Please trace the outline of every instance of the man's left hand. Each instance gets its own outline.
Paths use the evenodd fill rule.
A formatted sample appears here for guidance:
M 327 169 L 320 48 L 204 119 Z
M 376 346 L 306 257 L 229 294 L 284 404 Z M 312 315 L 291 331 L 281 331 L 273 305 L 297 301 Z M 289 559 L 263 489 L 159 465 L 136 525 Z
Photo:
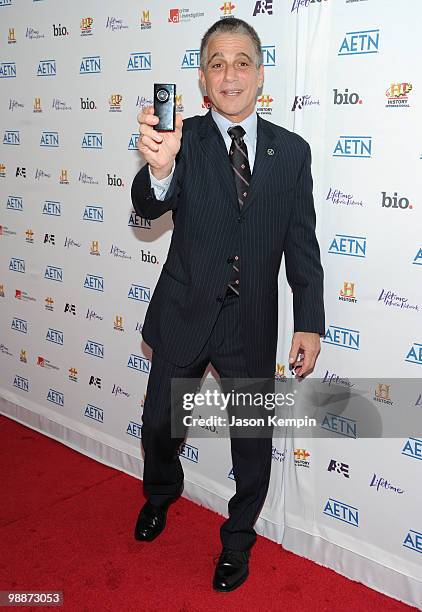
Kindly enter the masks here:
M 295 332 L 293 336 L 291 348 L 289 356 L 289 366 L 294 372 L 296 376 L 303 377 L 312 372 L 314 368 L 316 360 L 321 350 L 320 341 L 320 336 L 318 333 L 308 332 Z

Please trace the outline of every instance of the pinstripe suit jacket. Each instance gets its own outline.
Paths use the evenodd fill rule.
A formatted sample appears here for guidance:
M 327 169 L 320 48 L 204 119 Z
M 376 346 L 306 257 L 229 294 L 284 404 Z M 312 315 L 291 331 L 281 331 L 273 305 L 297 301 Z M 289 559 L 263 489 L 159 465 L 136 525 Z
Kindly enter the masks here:
M 163 202 L 156 200 L 151 185 L 147 166 L 143 167 L 134 178 L 131 192 L 133 205 L 138 215 L 151 220 L 172 209 L 174 228 L 168 255 L 149 305 L 143 327 L 142 337 L 160 356 L 179 366 L 188 365 L 198 356 L 209 336 L 216 320 L 231 272 L 231 256 L 238 254 L 240 258 L 240 293 L 241 323 L 249 375 L 253 377 L 266 377 L 275 369 L 278 320 L 278 273 L 284 252 L 287 277 L 293 293 L 295 331 L 307 331 L 324 334 L 323 275 L 315 232 L 315 213 L 313 204 L 310 147 L 301 137 L 258 117 L 256 157 L 247 200 L 239 212 L 235 184 L 224 141 L 210 113 L 204 116 L 197 116 L 184 120 L 182 143 L 177 159 L 173 180 Z

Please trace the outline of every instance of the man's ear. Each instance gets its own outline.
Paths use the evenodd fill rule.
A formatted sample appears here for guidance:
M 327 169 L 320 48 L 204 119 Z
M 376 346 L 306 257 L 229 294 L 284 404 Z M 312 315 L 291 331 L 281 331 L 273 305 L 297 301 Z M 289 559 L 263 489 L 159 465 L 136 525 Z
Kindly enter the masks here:
M 262 88 L 264 81 L 264 67 L 262 64 L 259 68 L 259 76 L 258 87 L 261 88 Z
M 206 80 L 204 72 L 201 67 L 198 70 L 198 75 L 201 82 L 203 88 L 206 93 Z

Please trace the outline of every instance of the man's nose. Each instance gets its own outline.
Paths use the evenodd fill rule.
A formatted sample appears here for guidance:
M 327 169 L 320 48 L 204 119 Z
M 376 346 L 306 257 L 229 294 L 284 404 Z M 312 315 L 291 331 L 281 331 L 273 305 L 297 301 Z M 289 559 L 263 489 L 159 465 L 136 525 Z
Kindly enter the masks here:
M 236 71 L 234 66 L 227 64 L 225 68 L 225 72 L 224 76 L 226 81 L 231 81 L 235 80 L 236 76 Z

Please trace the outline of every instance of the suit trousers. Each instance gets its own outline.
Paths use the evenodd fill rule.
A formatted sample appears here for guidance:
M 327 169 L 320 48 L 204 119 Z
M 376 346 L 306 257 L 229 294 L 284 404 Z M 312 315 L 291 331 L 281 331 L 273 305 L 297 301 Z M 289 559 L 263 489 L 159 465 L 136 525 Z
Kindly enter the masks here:
M 145 495 L 153 505 L 164 506 L 182 493 L 184 474 L 178 452 L 179 447 L 185 438 L 171 438 L 171 378 L 192 378 L 201 379 L 209 363 L 213 365 L 221 378 L 249 378 L 245 357 L 240 324 L 240 298 L 236 296 L 226 296 L 211 334 L 197 358 L 186 367 L 180 367 L 167 362 L 164 357 L 153 352 L 142 420 L 141 434 L 144 451 L 144 471 L 143 482 Z M 271 437 L 244 438 L 231 436 L 231 451 L 236 490 L 228 505 L 228 519 L 221 525 L 220 534 L 223 547 L 243 551 L 248 550 L 256 541 L 256 533 L 253 526 L 259 514 L 266 497 L 271 472 L 272 441 Z M 274 369 L 267 376 L 274 378 Z

